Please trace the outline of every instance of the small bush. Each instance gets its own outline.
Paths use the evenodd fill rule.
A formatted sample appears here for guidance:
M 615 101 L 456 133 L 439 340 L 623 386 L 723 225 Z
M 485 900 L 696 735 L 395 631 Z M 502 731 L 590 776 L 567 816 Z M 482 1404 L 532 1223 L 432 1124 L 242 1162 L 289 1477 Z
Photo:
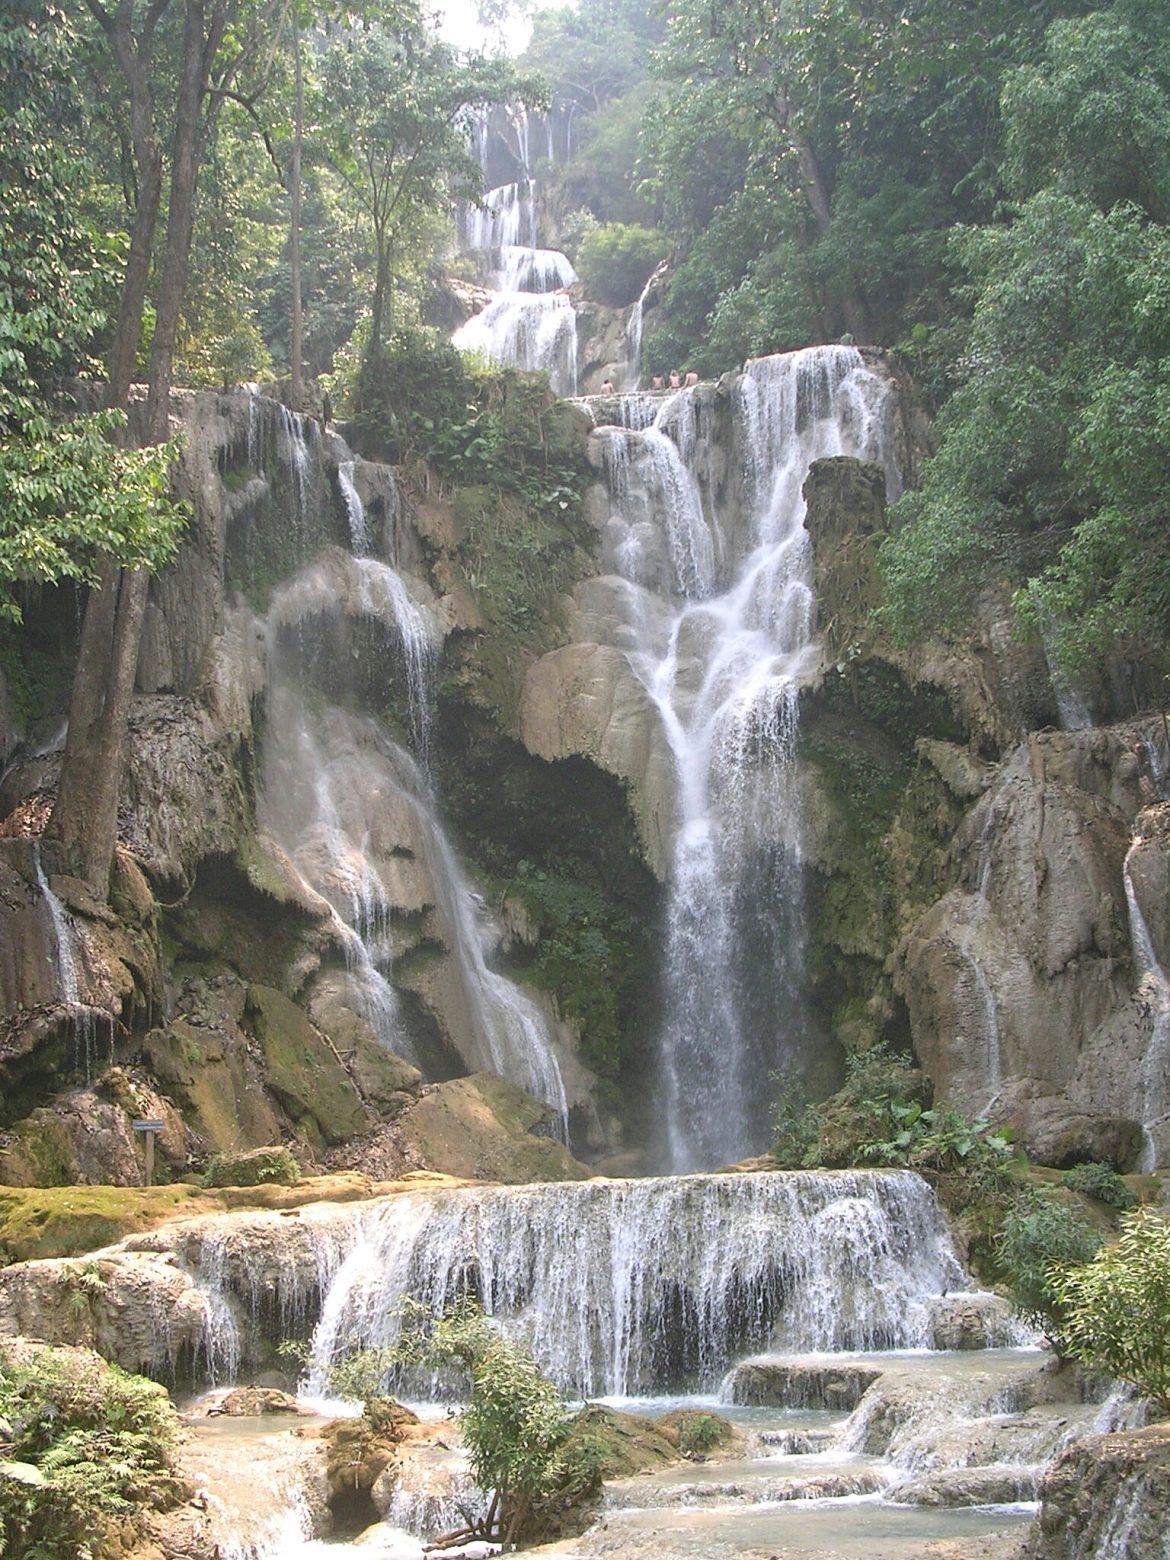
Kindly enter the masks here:
M 51 1560 L 79 1560 L 105 1554 L 106 1518 L 125 1519 L 146 1504 L 170 1505 L 179 1493 L 170 1476 L 169 1455 L 178 1421 L 164 1388 L 78 1352 L 44 1347 L 31 1356 L 0 1364 L 0 1416 L 6 1424 L 0 1469 L 0 1554 Z
M 1086 1162 L 1072 1167 L 1063 1174 L 1062 1183 L 1066 1188 L 1081 1193 L 1118 1210 L 1126 1211 L 1136 1207 L 1137 1198 L 1123 1178 L 1111 1165 L 1101 1162 Z
M 1148 1208 L 1124 1216 L 1118 1241 L 1099 1250 L 1087 1264 L 1053 1274 L 1048 1283 L 1062 1311 L 1065 1351 L 1081 1361 L 1134 1386 L 1163 1412 L 1170 1412 L 1170 1220 Z
M 243 1187 L 271 1184 L 294 1185 L 300 1179 L 300 1168 L 293 1154 L 284 1146 L 260 1148 L 239 1154 L 220 1153 L 212 1156 L 202 1178 L 202 1186 L 209 1188 L 232 1186 Z
M 589 296 L 606 305 L 623 308 L 636 301 L 655 267 L 665 257 L 668 246 L 665 237 L 655 230 L 628 224 L 606 222 L 583 232 L 577 248 L 575 264 Z
M 723 1439 L 724 1425 L 716 1416 L 700 1412 L 686 1418 L 679 1427 L 679 1445 L 684 1456 L 701 1458 L 716 1447 Z
M 1066 1352 L 1065 1335 L 1069 1309 L 1053 1275 L 1058 1271 L 1088 1263 L 1101 1244 L 1101 1236 L 1084 1216 L 1050 1195 L 1035 1192 L 1024 1196 L 1007 1213 L 995 1245 L 996 1260 L 1008 1284 L 1010 1297 L 1017 1311 L 1028 1321 L 1043 1331 L 1059 1354 Z

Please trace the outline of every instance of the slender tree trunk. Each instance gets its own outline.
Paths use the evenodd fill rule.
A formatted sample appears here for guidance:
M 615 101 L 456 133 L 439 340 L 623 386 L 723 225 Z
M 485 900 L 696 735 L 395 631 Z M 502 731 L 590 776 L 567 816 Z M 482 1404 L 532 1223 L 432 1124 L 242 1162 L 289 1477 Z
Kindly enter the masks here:
M 83 877 L 97 898 L 105 900 L 117 837 L 117 815 L 124 749 L 149 582 L 145 572 L 122 570 L 108 559 L 87 605 L 70 712 L 70 724 L 57 799 L 46 833 L 62 842 L 70 868 Z M 204 0 L 186 0 L 181 65 L 175 117 L 165 258 L 158 296 L 147 405 L 147 444 L 166 440 L 174 350 L 190 254 L 198 173 L 205 139 L 201 111 L 210 65 L 222 35 L 223 5 L 214 0 L 209 28 Z M 134 356 L 127 341 L 118 339 L 119 372 L 125 374 L 125 400 Z M 126 327 L 132 317 L 139 277 L 124 287 Z
M 56 803 L 46 833 L 63 844 L 68 869 L 85 881 L 98 900 L 106 900 L 117 835 L 117 815 L 125 734 L 137 667 L 138 651 L 149 580 L 145 572 L 124 570 L 107 561 L 98 588 L 91 591 L 83 626 L 78 666 L 71 699 L 68 740 Z
M 803 133 L 793 127 L 791 102 L 786 95 L 774 100 L 773 114 L 788 139 L 796 158 L 806 195 L 819 233 L 823 236 L 829 235 L 832 225 L 831 199 L 815 150 Z M 870 334 L 867 310 L 853 281 L 845 281 L 840 288 L 841 307 L 846 326 L 857 342 L 869 342 Z
M 300 33 L 294 17 L 293 33 L 294 81 L 295 85 L 294 130 L 290 176 L 290 267 L 292 300 L 290 359 L 291 397 L 295 411 L 303 410 L 304 395 L 303 376 L 303 313 L 300 245 L 301 223 L 301 167 L 304 102 Z
M 172 147 L 170 195 L 163 271 L 156 304 L 156 322 L 152 349 L 147 416 L 147 443 L 161 443 L 166 439 L 175 347 L 189 263 L 203 136 L 201 107 L 207 81 L 204 0 L 187 0 Z

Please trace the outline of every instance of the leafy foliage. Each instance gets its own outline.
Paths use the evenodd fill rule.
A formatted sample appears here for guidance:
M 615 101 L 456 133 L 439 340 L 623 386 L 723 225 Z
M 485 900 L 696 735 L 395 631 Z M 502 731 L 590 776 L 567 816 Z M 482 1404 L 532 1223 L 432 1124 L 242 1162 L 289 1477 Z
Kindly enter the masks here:
M 1062 1183 L 1067 1189 L 1079 1192 L 1118 1210 L 1126 1211 L 1136 1206 L 1137 1198 L 1122 1176 L 1110 1164 L 1098 1162 L 1086 1162 L 1072 1167 L 1063 1173 Z
M 1014 1307 L 1025 1319 L 1043 1331 L 1058 1352 L 1065 1352 L 1071 1311 L 1057 1277 L 1060 1270 L 1087 1263 L 1101 1245 L 1101 1236 L 1083 1215 L 1049 1193 L 1033 1191 L 1020 1196 L 1006 1214 L 995 1245 L 996 1259 L 1006 1280 Z
M 1133 1385 L 1144 1395 L 1150 1397 L 1161 1412 L 1170 1412 L 1170 1219 L 1145 1207 L 1123 1217 L 1119 1239 L 1097 1251 L 1090 1262 L 1050 1273 L 1048 1284 L 1063 1317 L 1063 1343 L 1066 1351 L 1086 1364 Z
M 655 267 L 665 255 L 665 241 L 662 235 L 649 228 L 615 222 L 591 226 L 582 236 L 576 252 L 576 266 L 590 296 L 605 304 L 622 308 L 635 301 Z
M 478 1306 L 468 1302 L 435 1320 L 420 1307 L 408 1312 L 401 1357 L 433 1368 L 456 1364 L 468 1373 L 472 1383 L 472 1396 L 460 1419 L 474 1481 L 493 1497 L 484 1526 L 487 1537 L 497 1533 L 506 1546 L 532 1533 L 539 1525 L 539 1505 L 567 1482 L 563 1454 L 571 1423 L 555 1386 L 542 1375 L 529 1354 L 495 1328 Z M 574 1481 L 579 1482 L 583 1470 L 575 1469 Z
M 18 621 L 21 613 L 11 584 L 71 578 L 93 582 L 101 553 L 128 567 L 156 569 L 173 553 L 184 512 L 170 497 L 170 466 L 177 452 L 174 444 L 134 452 L 118 445 L 125 421 L 115 413 L 59 416 L 54 397 L 64 378 L 89 367 L 88 351 L 105 322 L 120 251 L 114 240 L 87 227 L 78 216 L 80 194 L 89 175 L 83 156 L 65 139 L 50 139 L 46 133 L 70 80 L 64 43 L 51 14 L 39 29 L 10 18 L 0 22 L 0 73 L 25 91 L 0 95 L 0 617 Z
M 176 1417 L 163 1387 L 70 1351 L 38 1347 L 29 1357 L 11 1359 L 0 1367 L 0 1416 L 12 1429 L 2 1454 L 12 1462 L 32 1469 L 35 1476 L 9 1473 L 0 1463 L 0 1554 L 39 1560 L 85 1560 L 102 1555 L 104 1518 L 127 1515 L 146 1502 L 169 1503 L 176 1493 L 170 1477 L 169 1453 L 175 1437 Z

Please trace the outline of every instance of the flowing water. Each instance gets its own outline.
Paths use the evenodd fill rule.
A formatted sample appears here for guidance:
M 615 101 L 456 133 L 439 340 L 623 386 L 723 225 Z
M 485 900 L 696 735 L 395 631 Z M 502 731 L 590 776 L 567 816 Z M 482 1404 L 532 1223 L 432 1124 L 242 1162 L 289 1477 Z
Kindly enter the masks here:
M 1151 1026 L 1149 1038 L 1138 1074 L 1136 1111 L 1142 1124 L 1144 1146 L 1140 1169 L 1147 1171 L 1166 1163 L 1170 1150 L 1170 976 L 1159 962 L 1149 927 L 1142 912 L 1131 874 L 1131 858 L 1142 841 L 1136 838 L 1125 859 L 1123 874 L 1133 954 L 1139 977 L 1139 990 L 1148 1004 Z
M 617 570 L 629 581 L 630 664 L 657 712 L 673 760 L 675 813 L 667 911 L 660 1091 L 667 1128 L 666 1163 L 674 1171 L 711 1167 L 763 1148 L 768 1138 L 765 1080 L 770 1071 L 808 1052 L 803 1004 L 802 818 L 796 749 L 799 690 L 819 665 L 802 485 L 813 460 L 842 453 L 882 462 L 893 494 L 898 480 L 888 430 L 891 400 L 888 385 L 869 371 L 855 348 L 824 347 L 750 362 L 737 386 L 734 411 L 744 510 L 738 517 L 719 512 L 697 475 L 696 456 L 704 438 L 701 390 L 683 390 L 659 403 L 653 424 L 644 427 L 645 397 L 629 397 L 628 428 L 598 430 L 611 496 L 610 538 Z M 641 609 L 647 587 L 666 595 L 668 618 Z M 665 542 L 666 570 L 655 559 L 659 537 Z
M 483 352 L 492 361 L 548 373 L 555 393 L 568 396 L 577 394 L 578 356 L 576 311 L 565 290 L 577 280 L 573 267 L 562 252 L 538 248 L 537 188 L 531 177 L 529 115 L 522 107 L 511 111 L 512 154 L 523 170 L 524 178 L 486 190 L 481 206 L 466 207 L 459 221 L 462 248 L 478 257 L 496 297 L 479 313 L 465 323 L 452 337 L 458 348 Z M 489 175 L 491 150 L 486 117 L 473 127 L 473 145 L 485 180 Z M 547 154 L 552 160 L 555 149 L 551 118 L 547 118 Z
M 488 951 L 496 940 L 460 867 L 437 813 L 427 775 L 433 679 L 441 637 L 437 621 L 394 566 L 364 554 L 370 539 L 351 461 L 341 460 L 338 473 L 355 555 L 325 554 L 274 593 L 264 631 L 268 649 L 268 697 L 259 817 L 262 825 L 283 848 L 309 888 L 330 905 L 364 1015 L 386 1047 L 417 1062 L 403 1025 L 393 984 L 394 960 L 406 951 L 396 921 L 396 907 L 422 911 L 432 901 L 460 992 L 472 1054 L 463 1058 L 472 1070 L 487 1070 L 514 1082 L 553 1108 L 558 1135 L 567 1142 L 567 1100 L 546 1020 L 531 998 L 488 966 Z M 351 657 L 345 630 L 375 624 L 383 636 L 385 689 L 399 677 L 412 751 L 392 739 L 382 723 L 306 692 L 313 671 L 330 688 Z

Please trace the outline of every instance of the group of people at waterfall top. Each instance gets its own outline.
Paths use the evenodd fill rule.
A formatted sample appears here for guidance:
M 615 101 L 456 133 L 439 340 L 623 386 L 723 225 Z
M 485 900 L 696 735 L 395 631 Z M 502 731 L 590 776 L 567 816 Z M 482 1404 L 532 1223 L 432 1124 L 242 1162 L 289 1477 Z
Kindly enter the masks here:
M 692 369 L 687 370 L 683 379 L 678 369 L 672 369 L 666 378 L 661 374 L 655 374 L 652 379 L 651 390 L 660 391 L 666 388 L 675 389 L 692 386 L 698 384 L 698 376 L 696 371 Z M 615 393 L 615 388 L 611 380 L 607 378 L 601 385 L 599 393 L 603 395 L 611 395 Z

